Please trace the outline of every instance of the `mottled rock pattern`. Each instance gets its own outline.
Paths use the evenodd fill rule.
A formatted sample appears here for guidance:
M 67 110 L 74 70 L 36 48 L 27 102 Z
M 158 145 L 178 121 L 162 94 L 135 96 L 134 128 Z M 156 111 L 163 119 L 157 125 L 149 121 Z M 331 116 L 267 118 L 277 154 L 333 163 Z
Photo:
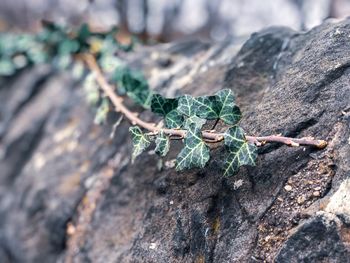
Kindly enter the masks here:
M 281 134 L 294 137 L 311 136 L 327 139 L 330 145 L 322 152 L 311 148 L 292 148 L 274 144 L 261 147 L 257 167 L 242 168 L 237 176 L 223 179 L 220 170 L 220 150 L 206 169 L 178 173 L 166 165 L 159 171 L 157 157 L 149 153 L 142 154 L 135 165 L 130 164 L 131 143 L 127 131 L 128 123 L 119 126 L 116 138 L 110 139 L 111 125 L 97 127 L 93 123 L 93 111 L 85 104 L 82 91 L 70 80 L 34 69 L 23 72 L 17 77 L 2 82 L 0 90 L 1 141 L 0 180 L 0 262 L 264 262 L 348 262 L 350 255 L 350 228 L 346 203 L 350 190 L 347 181 L 350 175 L 349 161 L 350 111 L 350 20 L 336 23 L 326 23 L 306 33 L 298 33 L 286 28 L 271 28 L 252 35 L 237 53 L 237 47 L 228 43 L 213 46 L 182 43 L 141 49 L 127 59 L 136 67 L 144 67 L 153 87 L 165 94 L 191 93 L 197 95 L 228 87 L 233 89 L 244 114 L 242 125 L 250 135 Z M 166 162 L 173 160 L 179 148 L 175 141 Z M 151 118 L 146 112 L 141 117 Z M 111 113 L 110 120 L 118 117 Z

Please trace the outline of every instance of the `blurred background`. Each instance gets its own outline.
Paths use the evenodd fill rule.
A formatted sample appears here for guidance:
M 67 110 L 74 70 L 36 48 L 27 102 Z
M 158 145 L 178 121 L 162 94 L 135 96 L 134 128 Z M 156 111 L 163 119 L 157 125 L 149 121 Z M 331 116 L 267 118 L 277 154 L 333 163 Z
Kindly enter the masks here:
M 0 31 L 13 29 L 34 30 L 38 27 L 40 19 L 44 19 L 62 23 L 77 24 L 88 22 L 94 27 L 103 29 L 117 24 L 126 32 L 130 32 L 138 35 L 143 38 L 167 42 L 176 39 L 182 39 L 195 36 L 207 40 L 222 41 L 228 38 L 237 37 L 245 37 L 262 28 L 273 25 L 288 26 L 296 30 L 307 30 L 319 24 L 327 18 L 342 18 L 350 15 L 350 0 L 81 0 L 77 1 L 71 0 L 0 0 Z

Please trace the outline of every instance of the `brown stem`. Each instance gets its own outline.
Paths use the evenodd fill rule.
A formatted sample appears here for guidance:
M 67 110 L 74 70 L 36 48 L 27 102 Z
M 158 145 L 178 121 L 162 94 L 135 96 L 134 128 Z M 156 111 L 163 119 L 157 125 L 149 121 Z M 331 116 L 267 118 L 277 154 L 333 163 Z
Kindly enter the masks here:
M 295 147 L 300 146 L 314 146 L 321 149 L 326 147 L 327 146 L 327 142 L 323 140 L 316 140 L 313 138 L 309 137 L 299 138 L 295 138 L 285 137 L 277 135 L 273 135 L 269 136 L 264 136 L 258 137 L 250 136 L 246 136 L 246 139 L 250 142 L 255 144 L 258 146 L 266 144 L 264 143 L 272 142 L 276 142 L 285 144 L 289 146 Z
M 116 111 L 121 113 L 130 121 L 132 125 L 137 125 L 155 134 L 161 131 L 170 136 L 173 136 L 178 138 L 182 138 L 186 137 L 186 130 L 174 129 L 170 129 L 157 127 L 154 123 L 146 122 L 139 118 L 137 113 L 130 111 L 123 103 L 123 99 L 115 93 L 113 88 L 107 81 L 104 76 L 93 55 L 89 54 L 82 55 L 83 59 L 92 72 L 94 72 L 97 81 L 103 91 L 109 98 L 114 106 Z M 257 137 L 251 136 L 246 136 L 246 140 L 259 146 L 269 142 L 276 142 L 285 144 L 289 146 L 299 146 L 303 145 L 308 146 L 315 146 L 318 148 L 323 148 L 327 146 L 327 142 L 323 140 L 315 140 L 312 138 L 300 138 L 300 139 L 285 137 L 277 135 L 270 136 Z M 224 134 L 222 133 L 203 131 L 202 134 L 203 139 L 209 142 L 221 142 L 224 138 Z
M 216 127 L 220 119 L 219 118 L 217 119 L 216 120 L 211 130 L 214 130 Z

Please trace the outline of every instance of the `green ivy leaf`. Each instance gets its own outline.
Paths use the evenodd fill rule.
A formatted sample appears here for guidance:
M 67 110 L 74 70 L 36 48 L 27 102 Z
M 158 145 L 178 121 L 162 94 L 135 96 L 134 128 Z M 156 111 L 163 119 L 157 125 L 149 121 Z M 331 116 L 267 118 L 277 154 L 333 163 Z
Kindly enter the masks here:
M 142 106 L 147 109 L 150 108 L 152 96 L 153 94 L 149 88 L 147 81 L 141 73 L 137 71 L 133 71 L 128 68 L 118 68 L 115 73 L 113 79 L 118 82 L 118 84 L 134 102 Z
M 220 108 L 219 114 L 219 118 L 229 125 L 234 125 L 238 123 L 241 118 L 241 113 L 239 107 L 235 105 L 235 98 L 232 91 L 229 89 L 224 89 L 217 92 L 216 95 L 220 104 L 219 108 Z
M 214 96 L 204 96 L 194 99 L 194 103 L 196 114 L 197 115 L 202 118 L 211 120 L 214 119 L 219 119 L 223 120 L 226 124 L 231 125 L 236 125 L 241 118 L 241 113 L 238 107 L 234 102 L 234 96 L 231 90 L 227 89 L 218 91 Z
M 146 149 L 150 146 L 151 142 L 150 138 L 149 136 L 144 134 L 138 126 L 134 126 L 129 128 L 129 132 L 131 133 L 133 145 L 132 158 L 132 164 L 138 155 L 139 156 L 145 149 Z
M 206 119 L 202 119 L 195 115 L 196 113 L 195 104 L 193 97 L 189 95 L 184 95 L 179 98 L 178 109 L 177 107 L 178 112 L 184 115 L 185 121 L 184 120 L 183 126 L 185 129 L 189 129 L 190 124 L 195 124 L 196 127 L 201 128 L 206 123 Z
M 113 55 L 109 54 L 102 54 L 99 59 L 99 63 L 103 72 L 107 73 L 111 73 L 116 71 L 116 69 L 121 68 L 122 68 L 122 61 L 117 57 Z
M 238 170 L 240 166 L 244 165 L 248 165 L 255 166 L 255 162 L 257 157 L 257 147 L 253 144 L 248 143 L 245 138 L 244 131 L 239 126 L 235 126 L 228 129 L 224 135 L 225 145 L 227 145 L 229 153 L 225 161 L 224 168 L 224 176 L 231 176 L 235 174 Z
M 178 103 L 178 109 L 179 113 L 184 114 L 182 115 L 190 116 L 195 115 L 194 100 L 192 96 L 188 95 L 184 95 L 180 97 Z
M 179 114 L 177 110 L 173 110 L 167 114 L 165 118 L 165 126 L 168 128 L 172 129 L 176 129 L 181 127 L 183 122 L 183 118 L 181 114 Z
M 79 49 L 80 45 L 78 41 L 69 39 L 63 39 L 62 42 L 59 43 L 58 50 L 58 55 L 60 56 L 69 55 L 69 54 L 77 52 Z
M 210 152 L 209 148 L 201 138 L 201 130 L 192 124 L 187 131 L 187 134 L 185 140 L 185 146 L 178 155 L 176 161 L 176 170 L 179 171 L 186 169 L 189 169 L 195 167 L 203 168 L 209 159 L 210 157 L 209 151 Z
M 107 119 L 107 115 L 109 111 L 109 102 L 107 98 L 103 98 L 101 103 L 97 110 L 94 121 L 94 123 L 99 125 L 101 124 L 105 124 Z
M 165 124 L 167 128 L 180 128 L 182 124 L 183 120 L 183 118 L 177 109 L 178 105 L 178 99 L 171 99 L 165 98 L 159 94 L 154 94 L 151 101 L 151 108 L 152 112 L 153 112 L 160 115 L 164 117 L 165 121 Z
M 85 22 L 84 24 L 82 24 L 77 33 L 78 36 L 76 37 L 80 40 L 79 41 L 83 43 L 86 42 L 91 35 L 91 33 L 89 27 Z
M 127 92 L 124 86 L 123 85 L 122 80 L 124 75 L 127 74 L 129 70 L 128 67 L 122 64 L 123 65 L 121 65 L 115 69 L 111 77 L 111 81 L 117 83 L 117 90 L 120 95 L 126 95 L 126 91 Z
M 184 129 L 188 130 L 193 123 L 197 128 L 201 129 L 206 122 L 206 120 L 198 117 L 196 115 L 192 115 L 194 116 L 191 116 L 187 118 L 185 118 L 185 120 L 183 124 Z
M 195 103 L 194 102 L 196 113 L 199 117 L 210 120 L 219 118 L 220 108 L 220 106 L 217 100 L 216 96 L 202 96 L 194 99 Z
M 152 112 L 156 113 L 163 116 L 166 116 L 168 113 L 177 108 L 178 104 L 178 99 L 171 99 L 165 98 L 159 94 L 154 94 L 152 98 L 151 104 L 151 108 Z
M 162 131 L 158 134 L 158 135 L 155 141 L 156 145 L 155 152 L 159 155 L 163 157 L 167 154 L 170 148 L 170 140 L 168 136 Z

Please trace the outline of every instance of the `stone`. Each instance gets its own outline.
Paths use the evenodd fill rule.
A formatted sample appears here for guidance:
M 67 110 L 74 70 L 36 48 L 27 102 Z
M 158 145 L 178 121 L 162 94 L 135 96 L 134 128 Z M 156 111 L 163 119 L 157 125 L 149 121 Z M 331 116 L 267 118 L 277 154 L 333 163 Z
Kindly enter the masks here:
M 326 212 L 332 213 L 338 215 L 342 215 L 350 218 L 350 179 L 345 179 L 341 184 L 336 192 L 331 196 L 328 204 L 326 208 L 325 209 Z
M 320 196 L 320 192 L 318 191 L 314 191 L 312 195 L 315 197 L 319 197 Z
M 299 227 L 296 232 L 289 237 L 276 256 L 276 262 L 321 262 L 325 260 L 328 261 L 331 259 L 335 262 L 348 262 L 349 256 L 349 251 L 341 239 L 342 224 L 338 218 L 332 214 L 320 213 L 308 221 L 307 221 Z
M 136 164 L 130 164 L 131 145 L 127 122 L 121 123 L 113 140 L 109 139 L 113 123 L 97 127 L 93 123 L 94 111 L 85 103 L 81 90 L 71 81 L 51 73 L 39 74 L 35 68 L 26 70 L 13 78 L 3 80 L 0 90 L 0 116 L 2 157 L 0 163 L 0 262 L 97 262 L 102 260 L 107 262 L 250 262 L 253 258 L 269 262 L 346 262 L 349 258 L 348 184 L 349 172 L 349 117 L 340 113 L 349 109 L 350 48 L 349 43 L 350 19 L 335 23 L 327 22 L 307 32 L 300 33 L 284 27 L 272 27 L 253 34 L 239 49 L 234 43 L 208 45 L 194 41 L 141 48 L 125 58 L 126 62 L 145 71 L 146 75 L 152 79 L 152 88 L 163 94 L 180 95 L 186 93 L 196 95 L 213 93 L 217 90 L 229 87 L 234 91 L 243 113 L 241 124 L 248 134 L 259 135 L 280 134 L 293 137 L 311 136 L 329 141 L 328 147 L 322 151 L 308 147 L 289 147 L 278 144 L 269 144 L 260 148 L 256 167 L 243 167 L 235 177 L 226 178 L 221 175 L 221 150 L 213 150 L 213 159 L 206 168 L 177 173 L 173 168 L 173 161 L 180 147 L 174 143 L 162 169 L 158 169 L 156 155 L 141 155 Z M 306 196 L 314 191 L 312 186 L 317 183 L 329 200 L 323 211 L 292 221 L 302 208 L 290 197 Z M 312 181 L 310 190 L 296 183 L 284 190 L 289 178 L 296 174 L 305 182 Z M 172 63 L 164 67 L 149 57 L 155 51 L 168 56 Z M 54 140 L 60 131 L 74 131 Z M 274 217 L 273 225 L 264 225 L 265 220 Z M 309 156 L 316 151 L 320 153 L 316 159 Z M 320 198 L 311 198 L 305 205 L 314 202 Z M 145 112 L 141 115 L 151 119 L 151 115 Z M 199 71 L 200 67 L 208 67 L 206 72 Z M 317 170 L 323 166 L 323 175 Z M 245 182 L 237 187 L 238 180 Z M 342 34 L 334 34 L 338 28 Z
M 292 186 L 290 185 L 286 185 L 284 188 L 285 190 L 289 192 L 290 191 L 292 190 Z
M 303 196 L 299 196 L 297 199 L 297 203 L 300 205 L 302 205 L 306 200 L 307 199 Z

